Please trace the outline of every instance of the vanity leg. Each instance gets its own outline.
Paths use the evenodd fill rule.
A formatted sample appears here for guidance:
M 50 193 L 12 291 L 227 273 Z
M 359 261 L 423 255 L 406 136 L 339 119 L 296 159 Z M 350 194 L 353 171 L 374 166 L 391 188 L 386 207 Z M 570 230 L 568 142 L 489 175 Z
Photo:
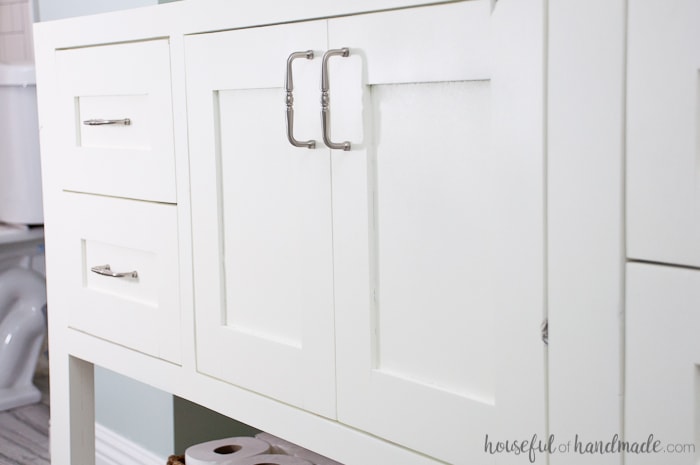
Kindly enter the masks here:
M 94 383 L 94 364 L 70 356 L 69 363 L 70 417 L 71 464 L 95 465 L 95 446 Z
M 51 382 L 51 462 L 58 464 L 85 465 L 95 465 L 95 427 L 94 404 L 94 365 L 78 358 L 65 354 L 68 360 L 67 364 L 61 363 L 63 370 L 55 370 L 57 364 L 52 365 Z

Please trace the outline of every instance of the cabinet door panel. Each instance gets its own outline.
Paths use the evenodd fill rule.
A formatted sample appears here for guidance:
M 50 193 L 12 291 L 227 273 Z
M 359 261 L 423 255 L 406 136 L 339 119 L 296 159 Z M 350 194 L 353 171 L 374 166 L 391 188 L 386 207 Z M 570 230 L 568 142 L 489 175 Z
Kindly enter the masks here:
M 626 454 L 625 464 L 636 465 L 659 463 L 659 454 L 663 454 L 663 463 L 671 465 L 697 464 L 695 451 L 686 447 L 697 443 L 697 420 L 699 416 L 700 346 L 697 336 L 700 320 L 697 310 L 700 305 L 700 271 L 687 269 L 641 264 L 628 264 L 627 283 L 626 342 L 625 441 L 643 443 L 653 434 L 664 450 L 654 454 Z M 665 454 L 667 445 L 678 446 L 671 449 Z
M 537 330 L 543 317 L 543 272 L 541 255 L 543 240 L 541 44 L 542 11 L 540 2 L 500 2 L 493 12 L 491 2 L 479 1 L 329 20 L 329 48 L 349 47 L 351 56 L 330 62 L 333 138 L 354 143 L 351 152 L 332 152 L 334 244 L 338 365 L 338 420 L 453 464 L 506 462 L 512 458 L 484 453 L 485 437 L 519 437 L 544 432 L 544 387 L 543 347 Z M 512 351 L 518 351 L 520 368 L 512 360 Z M 528 56 L 526 63 L 515 57 Z
M 494 322 L 489 312 L 462 312 L 466 308 L 481 308 L 493 291 L 490 276 L 468 263 L 489 261 L 489 247 L 484 244 L 493 226 L 480 218 L 479 210 L 486 208 L 484 198 L 492 188 L 493 173 L 489 173 L 490 105 L 490 87 L 488 81 L 462 81 L 456 82 L 372 87 L 374 124 L 381 129 L 381 145 L 376 152 L 374 162 L 375 261 L 373 265 L 378 286 L 377 324 L 381 330 L 376 363 L 389 373 L 398 373 L 426 384 L 433 383 L 447 390 L 488 398 L 493 391 L 495 354 L 492 337 Z M 418 344 L 427 326 L 439 331 L 442 336 L 424 344 Z M 464 359 L 462 353 L 476 353 L 483 351 L 482 357 Z M 464 150 L 454 150 L 464 139 L 470 142 Z M 439 113 L 447 114 L 450 118 L 434 118 Z M 466 216 L 456 212 L 472 212 Z
M 629 5 L 627 174 L 628 196 L 628 253 L 631 258 L 662 262 L 700 266 L 700 176 L 698 169 L 700 152 L 700 3 L 690 0 L 673 2 L 673 7 L 663 0 L 644 1 L 632 0 Z
M 186 42 L 192 190 L 198 369 L 204 373 L 330 417 L 335 417 L 332 240 L 330 200 L 330 163 L 328 150 L 291 147 L 285 136 L 285 72 L 288 54 L 302 50 L 324 50 L 327 29 L 322 21 L 302 24 L 236 31 L 188 37 Z M 295 136 L 300 139 L 319 138 L 319 96 L 320 60 L 301 60 L 294 61 Z

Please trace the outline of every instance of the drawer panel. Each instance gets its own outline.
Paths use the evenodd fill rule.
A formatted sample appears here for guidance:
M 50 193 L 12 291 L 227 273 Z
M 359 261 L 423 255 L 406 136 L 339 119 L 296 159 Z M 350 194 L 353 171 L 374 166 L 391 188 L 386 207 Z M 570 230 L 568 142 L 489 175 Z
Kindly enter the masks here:
M 171 205 L 72 193 L 66 193 L 67 226 L 62 239 L 65 249 L 62 254 L 66 262 L 63 268 L 66 291 L 70 294 L 69 305 L 66 309 L 69 326 L 96 336 L 175 363 L 180 362 L 180 352 L 176 342 L 180 333 L 180 318 L 176 207 Z M 109 276 L 120 272 L 126 276 Z
M 176 201 L 169 45 L 167 40 L 154 40 L 143 42 L 108 45 L 57 51 L 57 61 L 59 104 L 56 115 L 60 148 L 57 155 L 63 158 L 62 187 L 67 190 L 173 203 Z

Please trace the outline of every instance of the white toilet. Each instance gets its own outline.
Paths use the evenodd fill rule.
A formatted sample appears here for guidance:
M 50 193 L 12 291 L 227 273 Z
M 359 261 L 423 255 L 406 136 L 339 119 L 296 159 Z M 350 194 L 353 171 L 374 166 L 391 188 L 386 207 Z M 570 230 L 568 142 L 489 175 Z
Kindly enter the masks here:
M 46 292 L 44 274 L 41 186 L 34 68 L 30 65 L 9 65 L 0 63 L 0 411 L 39 401 L 42 393 L 31 383 L 46 330 Z

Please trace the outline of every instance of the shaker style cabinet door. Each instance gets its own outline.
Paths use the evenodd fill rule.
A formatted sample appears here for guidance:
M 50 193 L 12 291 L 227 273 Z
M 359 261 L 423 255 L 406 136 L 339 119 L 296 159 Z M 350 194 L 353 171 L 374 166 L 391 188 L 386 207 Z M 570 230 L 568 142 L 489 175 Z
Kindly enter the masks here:
M 333 19 L 329 20 L 329 50 L 348 48 L 348 56 L 334 55 L 328 58 L 331 136 L 334 143 L 351 142 L 350 151 L 332 151 L 333 219 L 338 390 L 338 420 L 451 464 L 521 463 L 523 457 L 489 453 L 486 444 L 538 435 L 544 437 L 544 347 L 539 330 L 543 315 L 543 79 L 543 2 L 529 1 L 474 1 Z
M 197 357 L 198 371 L 328 417 L 335 417 L 335 391 L 330 150 L 322 148 L 319 120 L 320 56 L 307 60 L 305 56 L 292 60 L 294 124 L 292 134 L 299 140 L 316 139 L 316 148 L 294 147 L 287 141 L 285 118 L 285 80 L 288 58 L 294 52 L 312 50 L 320 54 L 326 45 L 326 25 L 323 21 L 190 36 L 186 38 L 186 54 L 190 153 Z
M 631 0 L 629 6 L 627 135 L 628 237 L 628 253 L 630 258 L 658 262 L 700 266 L 700 173 L 699 167 L 700 148 L 700 3 L 693 0 L 680 0 L 672 2 L 661 0 Z
M 695 448 L 697 444 L 698 393 L 700 355 L 700 341 L 697 336 L 700 325 L 700 271 L 685 268 L 633 263 L 627 265 L 626 344 L 625 440 L 632 443 L 646 443 L 651 434 L 659 441 L 657 453 L 645 454 L 626 453 L 625 463 L 631 465 L 654 465 L 660 463 L 659 457 L 663 457 L 663 463 L 670 465 L 689 465 L 697 463 Z

